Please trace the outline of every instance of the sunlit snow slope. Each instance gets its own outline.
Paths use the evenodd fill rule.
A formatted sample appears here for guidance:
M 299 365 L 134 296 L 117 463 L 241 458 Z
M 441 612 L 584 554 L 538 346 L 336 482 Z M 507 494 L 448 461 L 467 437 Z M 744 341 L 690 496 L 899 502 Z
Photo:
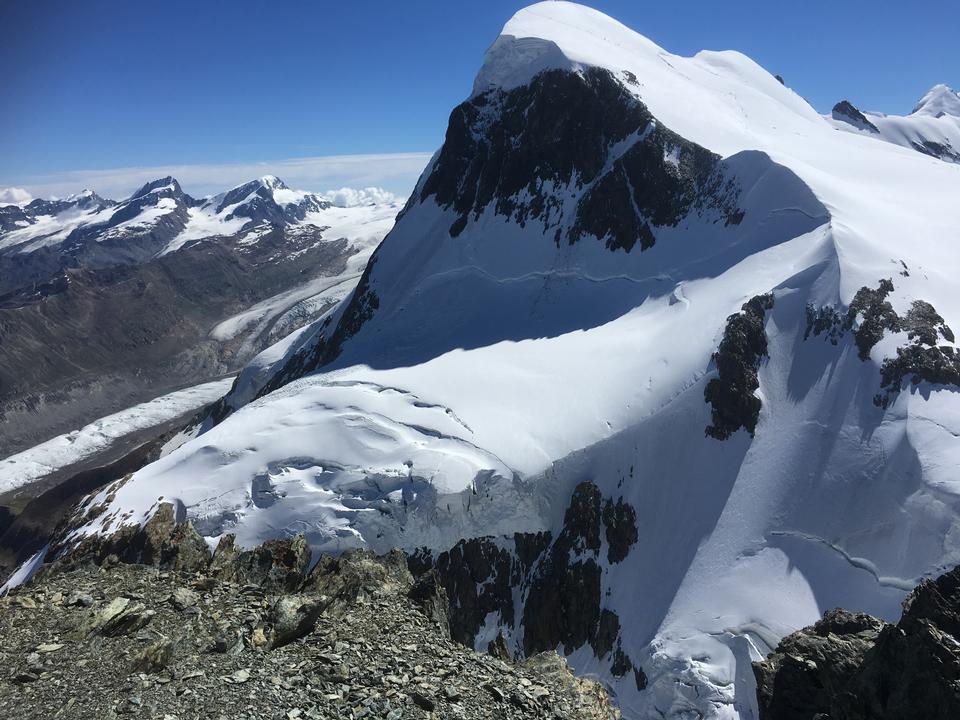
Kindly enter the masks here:
M 839 130 L 856 133 L 905 147 L 948 162 L 960 163 L 960 94 L 945 85 L 941 84 L 935 86 L 923 96 L 911 114 L 904 116 L 889 115 L 876 112 L 861 112 L 847 102 L 840 102 L 826 119 Z
M 107 510 L 75 531 L 75 539 L 146 518 L 163 495 L 212 540 L 231 531 L 242 545 L 303 530 L 316 549 L 451 547 L 459 538 L 561 529 L 572 489 L 584 480 L 635 510 L 637 536 L 624 560 L 599 553 L 599 603 L 619 617 L 619 643 L 647 679 L 645 687 L 587 644 L 568 650 L 575 669 L 607 679 L 628 717 L 755 717 L 750 665 L 785 635 L 836 604 L 894 618 L 908 586 L 960 560 L 957 465 L 960 455 L 960 406 L 950 371 L 954 326 L 960 325 L 960 167 L 857 134 L 838 132 L 807 103 L 747 57 L 732 51 L 677 57 L 597 11 L 552 1 L 535 5 L 512 17 L 487 54 L 469 99 L 454 111 L 445 142 L 354 291 L 330 316 L 268 351 L 243 373 L 203 434 L 88 503 Z M 759 389 L 744 391 L 762 403 L 754 436 L 737 427 L 724 441 L 704 433 L 713 420 L 704 387 L 719 376 L 714 354 L 731 317 L 751 298 L 768 293 L 773 308 L 760 315 L 767 355 L 758 354 Z M 920 382 L 921 370 L 889 380 L 923 337 L 917 352 L 938 358 L 943 371 Z M 493 612 L 476 643 L 501 628 L 513 650 L 523 649 L 525 625 Z

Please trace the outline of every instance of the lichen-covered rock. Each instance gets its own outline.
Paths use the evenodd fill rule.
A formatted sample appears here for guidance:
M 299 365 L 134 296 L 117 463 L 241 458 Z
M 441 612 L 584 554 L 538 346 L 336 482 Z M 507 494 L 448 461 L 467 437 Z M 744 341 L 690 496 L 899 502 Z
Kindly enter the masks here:
M 100 564 L 108 557 L 115 556 L 120 563 L 155 565 L 170 569 L 194 572 L 204 570 L 210 561 L 210 553 L 207 545 L 189 520 L 179 521 L 174 503 L 160 502 L 151 516 L 142 526 L 135 524 L 123 524 L 114 532 L 104 536 L 97 535 L 86 538 L 77 547 L 55 546 L 49 556 L 56 557 L 59 553 L 68 552 L 66 561 L 72 563 L 91 561 Z M 93 508 L 89 512 L 97 512 Z
M 100 609 L 94 609 L 81 627 L 81 634 L 88 635 L 97 634 L 109 637 L 133 633 L 145 627 L 150 621 L 155 613 L 151 610 L 147 610 L 142 603 L 136 602 L 127 597 L 117 597 Z
M 0 707 L 9 720 L 55 717 L 67 720 L 131 716 L 149 718 L 310 718 L 320 720 L 363 717 L 417 720 L 456 718 L 475 720 L 615 720 L 619 715 L 599 683 L 573 677 L 563 660 L 551 652 L 517 665 L 456 644 L 409 595 L 411 581 L 402 552 L 380 558 L 362 551 L 323 562 L 316 588 L 294 592 L 210 581 L 205 575 L 120 563 L 107 567 L 90 564 L 59 564 L 0 602 Z M 75 633 L 92 614 L 115 620 L 142 606 L 141 616 L 151 616 L 149 625 L 133 632 Z M 187 618 L 169 599 L 183 595 L 185 590 L 198 594 L 200 611 Z M 93 610 L 54 602 L 73 591 L 97 598 Z
M 359 599 L 370 599 L 383 594 L 407 593 L 414 581 L 407 567 L 407 556 L 401 550 L 394 550 L 381 557 L 368 550 L 352 549 L 339 556 L 322 556 L 314 568 L 305 584 L 305 589 L 329 597 L 331 603 L 346 606 L 354 603 Z
M 324 607 L 323 603 L 317 598 L 303 595 L 284 595 L 277 600 L 271 609 L 270 616 L 272 635 L 271 646 L 277 648 L 287 644 L 306 635 L 313 630 L 317 620 Z
M 210 564 L 210 574 L 223 580 L 243 585 L 251 584 L 273 589 L 296 590 L 303 583 L 310 565 L 311 553 L 303 534 L 290 538 L 270 540 L 252 549 L 241 549 L 236 546 L 235 538 L 231 533 L 221 538 Z

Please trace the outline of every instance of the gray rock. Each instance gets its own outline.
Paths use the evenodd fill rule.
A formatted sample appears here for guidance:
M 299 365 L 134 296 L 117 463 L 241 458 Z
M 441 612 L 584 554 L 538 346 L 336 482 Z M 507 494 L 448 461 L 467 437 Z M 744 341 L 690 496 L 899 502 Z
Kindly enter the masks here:
M 135 632 L 146 626 L 154 616 L 155 612 L 147 609 L 142 603 L 134 602 L 126 597 L 117 597 L 103 608 L 94 612 L 82 628 L 86 634 L 97 634 L 109 637 L 128 634 Z

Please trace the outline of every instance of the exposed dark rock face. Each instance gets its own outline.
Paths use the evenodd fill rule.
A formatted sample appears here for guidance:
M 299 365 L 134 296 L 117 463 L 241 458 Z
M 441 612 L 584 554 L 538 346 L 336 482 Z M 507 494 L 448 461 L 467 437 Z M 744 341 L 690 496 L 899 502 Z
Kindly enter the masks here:
M 209 566 L 212 575 L 234 583 L 294 591 L 301 586 L 310 566 L 311 554 L 303 535 L 298 535 L 293 538 L 270 540 L 250 550 L 237 549 L 234 535 L 229 534 L 221 538 Z
M 897 348 L 897 357 L 885 359 L 881 367 L 881 388 L 886 388 L 886 393 L 880 393 L 875 398 L 875 404 L 882 407 L 887 407 L 893 398 L 901 391 L 904 380 L 909 376 L 912 384 L 917 385 L 923 382 L 960 388 L 960 355 L 954 347 L 946 345 L 925 347 L 918 343 Z
M 897 348 L 897 356 L 883 360 L 880 371 L 882 392 L 875 395 L 874 404 L 885 408 L 901 390 L 905 379 L 909 376 L 913 385 L 923 382 L 960 387 L 960 355 L 953 346 L 939 344 L 942 339 L 952 344 L 955 339 L 954 333 L 930 303 L 922 300 L 914 300 L 905 316 L 901 317 L 886 298 L 895 289 L 890 279 L 881 280 L 876 290 L 864 286 L 857 292 L 845 316 L 830 307 L 816 308 L 808 306 L 806 337 L 824 334 L 834 346 L 846 332 L 853 330 L 860 360 L 869 360 L 871 350 L 883 337 L 886 332 L 906 332 L 910 343 Z
M 810 335 L 817 336 L 824 335 L 826 340 L 836 346 L 846 331 L 845 321 L 843 316 L 832 306 L 815 307 L 807 304 L 806 311 L 807 324 L 804 339 L 809 339 Z
M 960 163 L 960 151 L 948 143 L 942 143 L 930 140 L 916 141 L 911 143 L 914 149 L 926 155 L 950 162 Z
M 718 168 L 719 157 L 659 126 L 646 108 L 609 71 L 593 68 L 579 74 L 558 70 L 543 72 L 525 86 L 508 91 L 490 90 L 463 103 L 452 111 L 443 148 L 419 195 L 421 201 L 433 196 L 440 206 L 453 208 L 460 216 L 449 229 L 452 236 L 459 236 L 472 214 L 475 219 L 488 207 L 522 225 L 537 220 L 556 241 L 574 242 L 587 234 L 602 240 L 609 249 L 629 251 L 639 242 L 642 251 L 655 243 L 655 227 L 672 226 L 693 210 L 712 210 L 728 221 L 736 215 L 736 187 L 726 181 Z M 572 187 L 579 197 L 574 224 L 561 218 L 564 199 L 544 187 Z
M 176 570 L 195 571 L 206 568 L 209 562 L 210 556 L 206 543 L 189 522 L 178 522 L 174 505 L 164 501 L 144 525 L 127 525 L 107 537 L 90 537 L 70 552 L 71 562 L 93 562 L 100 565 L 109 559 L 130 564 L 148 564 Z M 56 555 L 59 549 L 55 546 L 52 550 L 52 555 Z M 98 509 L 94 508 L 89 512 L 96 513 Z
M 724 441 L 742 427 L 753 437 L 761 408 L 761 401 L 754 393 L 759 387 L 758 370 L 762 358 L 767 356 L 767 340 L 764 327 L 766 311 L 772 309 L 774 302 L 772 293 L 754 297 L 742 306 L 742 311 L 728 317 L 722 340 L 712 359 L 717 368 L 718 377 L 710 380 L 704 391 L 705 401 L 712 406 L 712 422 L 705 431 L 708 436 Z
M 439 554 L 434 565 L 437 576 L 443 579 L 443 585 L 451 606 L 457 609 L 449 615 L 451 636 L 454 640 L 471 646 L 488 613 L 499 612 L 504 621 L 512 627 L 514 623 L 514 608 L 512 592 L 512 576 L 514 572 L 514 557 L 508 549 L 498 547 L 488 539 L 461 540 L 452 550 Z
M 567 654 L 588 643 L 598 658 L 610 657 L 614 675 L 619 677 L 634 669 L 638 683 L 646 684 L 642 673 L 621 648 L 620 620 L 614 612 L 602 606 L 602 563 L 604 538 L 608 562 L 615 563 L 625 558 L 638 536 L 635 510 L 622 500 L 603 499 L 595 483 L 583 482 L 574 489 L 561 529 L 555 538 L 549 533 L 519 533 L 510 538 L 479 538 L 459 542 L 454 548 L 435 556 L 423 550 L 409 559 L 409 568 L 428 589 L 422 593 L 434 598 L 432 587 L 441 586 L 448 600 L 447 614 L 452 638 L 472 647 L 489 613 L 497 613 L 502 627 L 513 631 L 524 656 L 561 646 Z
M 673 227 L 694 215 L 712 223 L 740 224 L 745 214 L 738 206 L 740 187 L 726 170 L 720 157 L 664 128 L 624 85 L 638 82 L 629 72 L 621 80 L 607 70 L 591 68 L 578 73 L 552 69 L 538 74 L 529 84 L 507 91 L 491 90 L 472 97 L 452 111 L 443 145 L 431 170 L 399 216 L 398 221 L 429 198 L 458 215 L 448 228 L 451 238 L 459 237 L 468 224 L 489 211 L 525 227 L 532 222 L 559 246 L 594 239 L 613 251 L 645 250 L 656 243 L 658 228 Z M 323 328 L 313 344 L 294 355 L 262 391 L 262 395 L 336 360 L 344 345 L 378 310 L 380 302 L 372 283 L 377 254 L 373 255 L 357 288 L 337 322 Z M 225 404 L 214 416 L 218 422 L 231 411 Z M 575 199 L 572 211 L 569 207 L 571 194 Z
M 834 720 L 912 720 L 960 717 L 960 584 L 960 569 L 955 569 L 934 580 L 925 580 L 905 599 L 903 616 L 895 626 L 867 615 L 831 610 L 817 623 L 785 638 L 765 661 L 754 664 L 761 720 L 808 720 L 813 717 Z
M 863 113 L 848 101 L 844 100 L 835 105 L 832 110 L 832 116 L 834 119 L 846 122 L 860 129 L 867 130 L 874 133 L 879 133 L 878 129 L 874 124 L 869 121 Z
M 930 345 L 936 344 L 939 340 L 938 336 L 942 336 L 947 341 L 953 343 L 955 339 L 954 333 L 946 324 L 944 320 L 936 311 L 933 306 L 922 300 L 916 300 L 912 304 L 903 323 L 903 327 L 908 333 L 908 338 L 919 344 Z
M 564 526 L 549 551 L 543 556 L 531 581 L 527 595 L 523 617 L 524 627 L 523 641 L 524 653 L 530 654 L 562 644 L 567 654 L 590 641 L 595 641 L 599 629 L 601 610 L 601 569 L 596 557 L 600 548 L 601 516 L 601 497 L 596 485 L 585 481 L 575 488 L 564 519 Z
M 607 557 L 609 562 L 614 563 L 620 562 L 626 558 L 632 545 L 638 541 L 638 531 L 636 525 L 636 512 L 632 506 L 619 498 L 615 504 L 609 499 L 604 503 L 602 519 L 605 527 L 608 547 Z
M 865 360 L 869 358 L 870 351 L 883 336 L 886 331 L 896 332 L 901 328 L 900 318 L 886 298 L 894 289 L 891 279 L 880 280 L 877 289 L 862 287 L 855 295 L 848 310 L 846 322 L 847 329 L 856 325 L 855 339 L 860 359 Z

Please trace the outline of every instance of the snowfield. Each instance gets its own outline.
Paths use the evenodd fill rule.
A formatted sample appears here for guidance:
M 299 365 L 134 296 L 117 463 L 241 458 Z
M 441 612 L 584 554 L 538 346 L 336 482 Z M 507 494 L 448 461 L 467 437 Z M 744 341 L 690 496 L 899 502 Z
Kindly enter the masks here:
M 521 225 L 489 208 L 471 219 L 455 239 L 448 231 L 458 214 L 428 198 L 409 204 L 366 271 L 379 304 L 330 366 L 257 398 L 278 369 L 344 318 L 346 304 L 262 354 L 240 375 L 228 401 L 230 417 L 135 474 L 130 481 L 88 500 L 109 508 L 73 536 L 112 532 L 128 517 L 145 522 L 161 496 L 175 503 L 211 542 L 231 531 L 244 546 L 302 531 L 317 551 L 357 546 L 446 549 L 463 538 L 560 527 L 572 488 L 585 479 L 636 508 L 639 539 L 624 562 L 603 564 L 603 603 L 624 622 L 624 650 L 641 664 L 650 684 L 641 691 L 585 645 L 569 657 L 576 671 L 608 680 L 627 717 L 756 718 L 751 661 L 764 656 L 783 636 L 837 605 L 893 618 L 912 584 L 960 561 L 960 402 L 954 388 L 923 383 L 900 392 L 886 408 L 875 406 L 880 365 L 906 338 L 887 334 L 862 362 L 849 333 L 834 344 L 807 334 L 806 306 L 847 308 L 859 289 L 892 277 L 891 307 L 903 315 L 915 299 L 930 302 L 951 327 L 960 328 L 960 167 L 857 133 L 840 132 L 790 89 L 740 52 L 708 52 L 678 57 L 600 13 L 571 3 L 550 2 L 523 9 L 507 23 L 477 75 L 472 95 L 524 86 L 545 69 L 607 68 L 646 105 L 659 124 L 723 157 L 723 170 L 742 187 L 743 223 L 729 225 L 694 216 L 659 233 L 652 249 L 614 252 L 589 239 L 559 247 L 536 221 Z M 751 297 L 769 291 L 776 300 L 765 321 L 769 356 L 760 366 L 761 415 L 755 438 L 741 430 L 723 442 L 703 434 L 711 416 L 703 391 L 727 317 Z M 557 212 L 564 217 L 575 211 L 570 198 Z M 572 197 L 573 188 L 553 188 L 557 198 Z

